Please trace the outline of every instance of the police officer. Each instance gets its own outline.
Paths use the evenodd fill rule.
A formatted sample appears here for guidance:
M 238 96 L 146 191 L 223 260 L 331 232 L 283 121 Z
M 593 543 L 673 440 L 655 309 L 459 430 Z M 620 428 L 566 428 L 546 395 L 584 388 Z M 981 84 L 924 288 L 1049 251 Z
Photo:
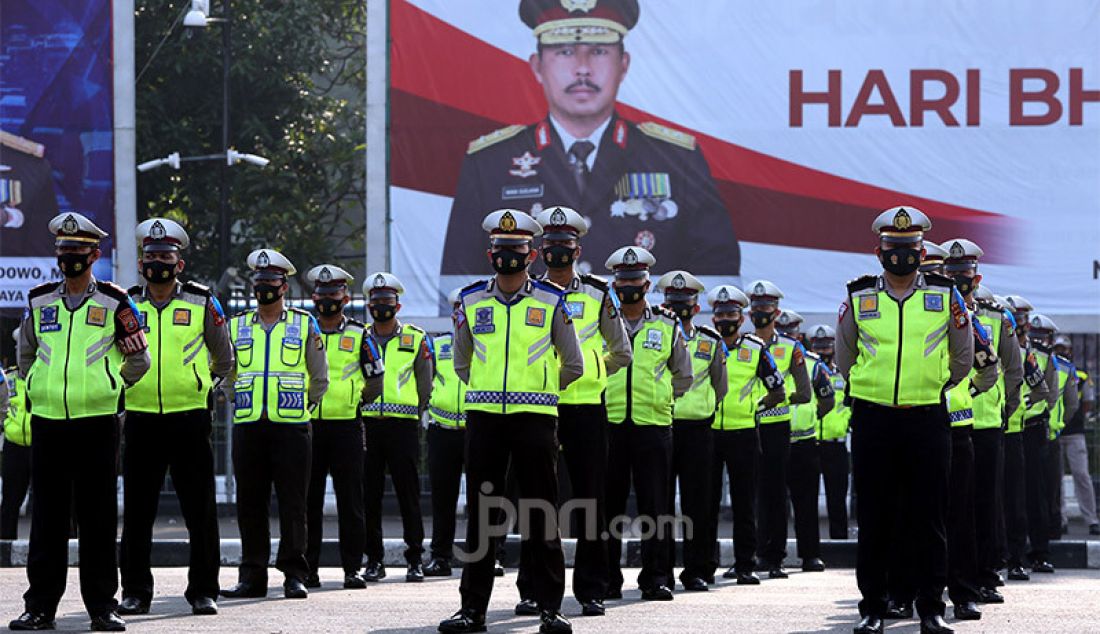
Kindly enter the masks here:
M 432 517 L 431 559 L 424 569 L 425 576 L 438 577 L 449 577 L 452 573 L 453 548 L 456 528 L 456 509 L 464 463 L 465 425 L 465 383 L 458 378 L 454 368 L 454 331 L 433 337 L 434 371 L 433 386 L 428 410 L 429 418 L 427 433 L 428 466 L 431 489 Z M 452 308 L 452 321 L 460 307 L 460 287 L 449 292 L 448 303 Z
M 1076 369 L 1070 361 L 1056 353 L 1054 342 L 1058 330 L 1054 322 L 1044 315 L 1032 315 L 1033 330 L 1038 333 L 1032 335 L 1041 338 L 1044 344 L 1050 348 L 1052 362 L 1056 368 L 1058 396 L 1050 411 L 1046 450 L 1044 457 L 1045 502 L 1047 511 L 1048 536 L 1052 540 L 1060 540 L 1067 529 L 1062 525 L 1061 510 L 1061 483 L 1064 470 L 1061 464 L 1059 437 L 1065 426 L 1065 416 L 1067 412 L 1073 414 L 1079 405 L 1075 389 L 1069 390 L 1071 383 L 1070 378 L 1075 375 Z M 1037 316 L 1045 322 L 1039 330 L 1034 328 Z M 1048 333 L 1046 326 L 1048 321 L 1050 328 Z
M 1095 397 L 1088 374 L 1080 368 L 1076 368 L 1076 376 L 1071 377 L 1071 388 L 1079 395 L 1080 406 L 1072 413 L 1067 409 L 1066 425 L 1062 432 L 1059 440 L 1062 455 L 1073 478 L 1076 498 L 1083 518 L 1089 530 L 1089 535 L 1100 535 L 1100 522 L 1097 518 L 1096 507 L 1096 498 L 1088 465 L 1088 453 L 1084 435 L 1084 422 L 1092 407 Z M 1060 336 L 1055 343 L 1055 352 L 1070 361 L 1073 356 L 1072 342 L 1066 336 Z M 1061 515 L 1065 518 L 1067 502 L 1063 499 Z
M 707 162 L 693 136 L 657 123 L 628 121 L 615 111 L 616 97 L 631 65 L 631 57 L 624 49 L 624 38 L 639 20 L 638 0 L 520 0 L 519 18 L 534 31 L 538 48 L 528 60 L 546 98 L 548 114 L 532 125 L 511 125 L 470 142 L 455 192 L 442 262 L 444 278 L 479 273 L 482 262 L 466 246 L 479 240 L 473 220 L 495 206 L 518 205 L 536 215 L 540 210 L 562 204 L 582 212 L 598 230 L 585 241 L 589 254 L 606 254 L 623 244 L 639 245 L 699 275 L 739 274 L 740 254 L 731 217 L 711 175 Z
M 863 598 L 858 606 L 862 619 L 854 631 L 858 634 L 882 633 L 887 601 L 887 580 L 891 549 L 902 545 L 890 543 L 895 504 L 914 509 L 911 528 L 913 572 L 922 632 L 940 633 L 952 631 L 942 619 L 945 608 L 942 597 L 947 575 L 945 521 L 951 446 L 950 429 L 943 391 L 965 380 L 973 364 L 973 337 L 969 316 L 950 279 L 930 273 L 919 273 L 923 234 L 931 228 L 930 219 L 916 208 L 904 206 L 885 210 L 871 225 L 880 242 L 876 250 L 884 269 L 883 275 L 867 275 L 848 284 L 848 295 L 841 304 L 836 343 L 837 368 L 847 380 L 847 396 L 852 399 L 852 452 L 855 493 L 858 497 L 857 581 Z M 900 488 L 902 482 L 912 482 L 912 487 Z
M 242 551 L 238 583 L 220 592 L 222 596 L 234 598 L 267 596 L 267 566 L 270 554 L 269 503 L 273 484 L 278 502 L 280 540 L 275 566 L 285 574 L 284 593 L 285 598 L 305 598 L 309 595 L 304 583 L 310 571 L 306 558 L 306 501 L 311 459 L 311 413 L 328 390 L 328 365 L 317 321 L 306 311 L 284 305 L 290 276 L 297 272 L 290 260 L 273 249 L 263 248 L 251 252 L 246 261 L 252 273 L 253 292 L 259 305 L 232 317 L 229 327 L 238 362 L 230 376 L 234 391 L 233 459 L 237 490 L 237 512 Z
M 618 249 L 607 259 L 605 266 L 614 273 L 614 287 L 621 304 L 622 315 L 633 350 L 633 358 L 626 370 L 609 378 L 607 394 L 608 419 L 610 423 L 608 463 L 607 508 L 611 522 L 608 552 L 610 576 L 607 598 L 621 599 L 623 579 L 620 563 L 621 537 L 631 482 L 635 490 L 638 515 L 656 520 L 669 514 L 673 408 L 674 400 L 684 395 L 692 385 L 692 366 L 677 316 L 664 308 L 651 305 L 644 299 L 650 288 L 649 271 L 656 259 L 645 248 L 629 246 Z M 642 567 L 638 579 L 642 600 L 672 600 L 668 543 L 667 526 L 663 526 L 641 542 Z
M 580 341 L 585 360 L 584 374 L 561 393 L 558 406 L 558 436 L 573 500 L 585 501 L 574 517 L 579 532 L 573 570 L 573 590 L 585 616 L 601 616 L 605 611 L 603 603 L 609 579 L 607 544 L 598 533 L 606 524 L 605 505 L 607 474 L 608 419 L 605 396 L 608 378 L 630 364 L 632 352 L 619 312 L 618 299 L 605 280 L 595 275 L 577 273 L 576 264 L 583 253 L 579 242 L 587 233 L 588 223 L 579 213 L 568 207 L 553 207 L 540 212 L 535 218 L 543 229 L 542 258 L 547 267 L 546 279 L 565 290 L 565 300 Z M 530 598 L 530 585 L 527 574 L 530 548 L 526 543 L 521 545 L 521 561 L 517 579 L 522 601 L 516 608 L 517 613 L 537 614 L 535 602 Z
M 369 274 L 362 285 L 372 320 L 367 333 L 376 340 L 387 370 L 381 395 L 364 407 L 366 438 L 364 482 L 367 566 L 363 577 L 371 583 L 385 578 L 382 520 L 382 501 L 386 469 L 390 472 L 402 519 L 408 582 L 423 582 L 422 561 L 424 532 L 419 499 L 419 419 L 430 398 L 433 378 L 431 340 L 423 330 L 412 324 L 402 323 L 397 317 L 404 288 L 397 277 L 385 271 Z
M 131 300 L 121 288 L 94 278 L 91 267 L 100 257 L 99 243 L 108 234 L 79 213 L 63 213 L 50 220 L 49 230 L 54 234 L 58 267 L 66 279 L 37 286 L 28 293 L 29 306 L 21 325 L 17 362 L 27 385 L 27 401 L 33 403 L 31 423 L 32 435 L 31 486 L 35 494 L 27 568 L 30 587 L 24 595 L 25 613 L 8 625 L 13 630 L 53 629 L 56 609 L 65 588 L 68 571 L 68 542 L 71 501 L 75 496 L 75 511 L 79 525 L 81 594 L 94 631 L 124 631 L 125 623 L 117 616 L 114 595 L 118 586 L 116 563 L 118 418 L 123 389 L 141 379 L 150 366 L 146 340 Z
M 320 588 L 319 565 L 324 523 L 324 506 L 327 477 L 331 474 L 337 509 L 340 559 L 344 573 L 343 587 L 351 589 L 365 588 L 366 582 L 359 573 L 365 540 L 365 521 L 363 503 L 364 429 L 359 410 L 362 404 L 373 400 L 381 394 L 383 377 L 381 356 L 373 339 L 366 335 L 364 324 L 345 315 L 345 308 L 351 300 L 348 288 L 354 280 L 350 273 L 335 264 L 321 264 L 310 269 L 306 276 L 313 289 L 312 296 L 327 360 L 329 387 L 311 417 L 312 435 L 311 469 L 307 497 L 307 543 L 306 558 L 311 572 L 304 582 L 307 588 Z
M 143 378 L 126 390 L 125 450 L 123 463 L 124 515 L 120 563 L 123 599 L 118 610 L 123 615 L 148 613 L 155 586 L 150 565 L 153 527 L 166 472 L 170 473 L 188 531 L 190 550 L 188 585 L 184 592 L 194 614 L 216 614 L 219 587 L 220 545 L 215 490 L 214 456 L 212 442 L 211 392 L 235 366 L 224 310 L 207 287 L 179 278 L 186 265 L 180 253 L 189 247 L 189 237 L 181 225 L 167 218 L 151 218 L 137 225 L 136 234 L 141 250 L 140 270 L 146 282 L 128 290 L 147 335 L 152 366 Z
M 31 436 L 30 415 L 26 405 L 25 381 L 20 377 L 17 365 L 3 370 L 4 382 L 0 389 L 0 410 L 5 411 L 3 434 L 4 438 L 2 455 L 0 459 L 0 479 L 4 483 L 0 495 L 0 540 L 17 540 L 19 512 L 28 492 L 31 478 L 30 447 Z M 12 337 L 18 342 L 20 333 L 17 327 Z
M 556 508 L 558 447 L 556 424 L 558 395 L 583 374 L 584 362 L 561 287 L 528 277 L 527 268 L 538 257 L 530 242 L 543 231 L 531 216 L 517 209 L 501 209 L 488 214 L 481 225 L 491 236 L 487 258 L 497 273 L 493 278 L 467 286 L 462 292 L 453 348 L 455 373 L 466 383 L 467 532 L 467 561 L 461 581 L 462 608 L 439 625 L 440 632 L 483 631 L 494 577 L 496 543 L 507 527 L 498 518 L 509 460 L 513 466 L 521 498 L 532 500 L 528 539 L 532 548 L 530 572 L 534 596 L 541 610 L 540 633 L 572 632 L 572 626 L 560 613 L 564 584 L 564 559 L 555 517 L 539 509 Z M 496 519 L 494 527 L 485 523 Z
M 759 515 L 758 520 L 758 553 L 768 570 L 770 579 L 788 578 L 783 566 L 786 551 L 788 516 L 787 476 L 790 453 L 791 421 L 791 405 L 810 402 L 812 389 L 804 357 L 804 349 L 799 341 L 776 331 L 776 321 L 782 314 L 779 305 L 784 293 L 768 280 L 757 280 L 747 286 L 750 303 L 750 319 L 755 329 L 755 334 L 766 343 L 784 379 L 787 398 L 774 408 L 761 412 L 758 418 L 761 452 L 761 465 L 758 482 Z
M 820 535 L 818 505 L 821 476 L 821 464 L 819 446 L 821 420 L 835 406 L 835 395 L 830 372 L 826 363 L 816 353 L 805 351 L 805 358 L 808 365 L 812 389 L 809 403 L 792 406 L 790 460 L 787 482 L 793 511 L 797 548 L 804 572 L 824 572 L 825 566 L 820 557 Z M 775 322 L 779 333 L 802 342 L 801 325 L 804 320 L 797 312 L 784 310 Z
M 819 448 L 822 477 L 824 483 L 830 540 L 848 539 L 848 510 L 847 505 L 850 463 L 847 441 L 851 411 L 842 398 L 834 398 L 834 407 L 819 418 L 818 430 L 820 438 Z M 819 324 L 808 331 L 811 351 L 819 357 L 827 372 L 835 394 L 845 394 L 845 382 L 835 366 L 835 328 L 826 324 Z
M 921 264 L 918 270 L 922 273 L 934 273 L 944 275 L 944 262 L 948 255 L 947 251 L 939 245 L 933 242 L 926 240 L 923 242 L 925 253 L 921 260 Z
M 759 460 L 759 442 L 757 420 L 760 412 L 769 410 L 780 404 L 785 398 L 784 379 L 767 348 L 767 343 L 754 334 L 739 332 L 744 320 L 743 311 L 749 307 L 750 301 L 741 290 L 731 285 L 721 285 L 710 289 L 707 299 L 713 313 L 713 323 L 728 351 L 727 370 L 728 385 L 725 396 L 718 404 L 712 425 L 714 450 L 710 490 L 710 508 L 703 528 L 707 542 L 714 545 L 705 580 L 712 581 L 719 562 L 715 559 L 719 509 L 721 504 L 723 469 L 728 473 L 731 509 L 733 513 L 734 564 L 723 574 L 724 578 L 735 579 L 738 585 L 757 585 L 761 582 L 754 572 L 756 564 L 756 495 Z
M 692 367 L 692 385 L 684 395 L 676 399 L 673 409 L 672 475 L 669 485 L 668 511 L 675 512 L 676 485 L 679 478 L 680 516 L 684 521 L 682 545 L 684 568 L 680 576 L 681 583 L 687 591 L 705 591 L 709 589 L 705 579 L 713 573 L 707 569 L 712 558 L 713 540 L 708 540 L 703 532 L 695 533 L 696 527 L 702 528 L 707 523 L 711 500 L 710 489 L 714 449 L 712 425 L 717 404 L 724 399 L 728 388 L 726 372 L 726 348 L 721 336 L 710 327 L 693 323 L 693 318 L 700 310 L 699 297 L 705 290 L 704 285 L 687 271 L 675 270 L 664 274 L 657 282 L 657 290 L 665 295 L 664 307 L 679 319 Z M 668 539 L 668 573 L 670 588 L 675 562 L 675 539 Z M 689 521 L 693 530 L 685 529 Z
M 40 143 L 0 130 L 0 163 L 3 179 L 0 184 L 0 235 L 4 238 L 3 251 L 5 256 L 29 256 L 38 257 L 42 255 L 40 243 L 35 238 L 47 229 L 47 223 L 58 214 L 58 197 L 55 187 L 51 164 L 45 157 L 45 147 Z

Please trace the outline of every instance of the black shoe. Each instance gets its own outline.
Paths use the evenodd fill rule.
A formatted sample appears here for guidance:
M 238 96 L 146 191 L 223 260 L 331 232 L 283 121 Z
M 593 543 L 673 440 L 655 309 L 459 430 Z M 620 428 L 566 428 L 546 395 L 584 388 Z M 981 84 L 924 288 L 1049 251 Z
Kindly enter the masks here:
M 405 580 L 408 582 L 422 582 L 424 579 L 424 572 L 421 564 L 419 563 L 408 564 Z
M 953 634 L 955 630 L 947 625 L 942 616 L 938 616 L 925 617 L 921 618 L 920 629 L 921 634 Z
M 494 577 L 501 577 L 505 576 L 505 568 L 500 561 L 496 561 L 494 568 Z
M 304 584 L 307 589 L 313 589 L 322 587 L 322 585 L 318 575 L 316 574 L 308 574 L 305 579 Z
M 150 603 L 135 597 L 124 597 L 118 606 L 116 612 L 121 615 L 137 615 L 148 614 L 150 607 Z
M 304 599 L 308 597 L 308 591 L 304 584 L 299 580 L 295 578 L 287 578 L 283 585 L 284 591 L 284 597 L 288 599 Z
M 685 591 L 696 592 L 705 592 L 709 590 L 707 583 L 702 579 L 698 577 L 692 577 L 685 579 L 681 579 L 681 583 Z
M 261 598 L 266 597 L 267 593 L 266 586 L 255 585 L 247 582 L 240 582 L 229 588 L 221 589 L 219 595 L 228 598 Z
M 641 600 L 646 601 L 669 601 L 673 600 L 673 591 L 667 587 L 662 585 L 651 589 L 642 590 L 641 595 Z
M 715 583 L 715 576 L 712 574 L 702 577 L 702 579 L 709 585 L 714 585 Z
M 728 579 L 735 579 L 739 577 L 739 574 L 735 567 L 731 567 L 722 574 L 723 578 Z
M 862 618 L 860 622 L 853 628 L 853 634 L 883 634 L 884 626 L 883 620 L 877 617 L 868 616 Z
M 353 572 L 351 573 L 345 573 L 343 581 L 343 588 L 348 589 L 362 589 L 366 587 L 366 580 L 357 572 Z
M 996 590 L 991 588 L 979 588 L 977 603 L 990 604 L 1003 604 L 1005 600 L 1004 596 Z
M 788 574 L 781 565 L 769 568 L 768 575 L 769 579 L 786 579 L 790 576 Z
M 1032 568 L 1032 572 L 1037 573 L 1054 573 L 1055 569 L 1053 565 L 1048 561 L 1043 560 L 1033 563 Z
M 573 630 L 571 623 L 565 618 L 561 614 L 558 610 L 543 610 L 540 615 L 540 626 L 539 630 L 540 634 L 571 634 Z
M 996 580 L 994 586 L 997 587 L 1001 587 L 1005 585 L 1005 579 L 1002 573 L 998 571 L 996 574 Z
M 605 600 L 621 600 L 623 597 L 621 587 L 615 588 L 609 587 L 606 593 Z
M 960 621 L 971 620 L 980 620 L 982 615 L 982 614 L 975 602 L 964 602 L 954 606 L 954 615 L 955 619 Z M 923 628 L 923 623 L 924 619 L 922 619 L 922 630 Z
M 16 631 L 28 631 L 53 630 L 57 627 L 54 618 L 41 613 L 34 613 L 29 611 L 24 613 L 16 619 L 9 622 L 8 629 Z
M 821 572 L 825 571 L 825 563 L 819 558 L 815 557 L 807 560 L 803 560 L 802 567 L 802 572 Z
M 379 562 L 368 562 L 367 566 L 362 576 L 368 582 L 378 582 L 386 577 L 386 571 L 384 566 Z
M 214 599 L 209 597 L 201 597 L 191 602 L 192 610 L 192 615 L 216 615 L 218 611 L 217 605 Z
M 1089 535 L 1100 535 L 1100 524 L 1091 524 L 1088 529 Z
M 579 601 L 582 608 L 582 616 L 605 616 L 605 608 L 603 601 L 594 599 L 590 600 Z
M 113 611 L 93 617 L 91 620 L 90 629 L 93 631 L 126 631 L 126 623 Z
M 910 619 L 913 617 L 913 602 L 907 602 L 897 601 L 891 599 L 888 602 L 886 611 L 884 617 L 891 620 Z
M 540 614 L 539 608 L 536 602 L 531 599 L 521 599 L 520 603 L 517 603 L 514 609 L 514 614 L 518 616 L 536 616 Z
M 1016 566 L 1008 570 L 1007 575 L 1007 579 L 1015 581 L 1030 581 L 1030 575 L 1022 566 Z
M 449 618 L 441 621 L 437 629 L 439 632 L 459 634 L 463 633 L 480 632 L 486 632 L 485 620 L 485 616 L 471 609 L 462 609 Z
M 737 585 L 759 585 L 761 582 L 758 576 L 753 572 L 748 572 L 746 573 L 740 573 L 736 574 L 736 581 Z
M 433 558 L 423 569 L 424 576 L 431 577 L 451 577 L 453 572 L 450 563 L 444 559 L 440 558 Z

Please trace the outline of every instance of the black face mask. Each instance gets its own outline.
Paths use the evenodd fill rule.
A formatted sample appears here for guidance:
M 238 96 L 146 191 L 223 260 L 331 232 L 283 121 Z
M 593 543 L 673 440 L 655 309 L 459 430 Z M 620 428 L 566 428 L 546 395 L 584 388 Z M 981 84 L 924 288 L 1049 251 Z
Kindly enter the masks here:
M 974 283 L 974 278 L 963 275 L 957 275 L 952 277 L 958 290 L 963 297 L 970 295 L 975 290 L 976 286 Z
M 280 298 L 279 290 L 281 289 L 281 284 L 254 284 L 253 290 L 258 302 L 262 305 L 268 305 L 277 302 Z
M 615 286 L 615 291 L 619 298 L 622 304 L 634 304 L 644 299 L 645 295 L 645 286 L 641 285 Z
M 379 322 L 385 322 L 394 318 L 396 314 L 396 307 L 391 305 L 373 303 L 369 305 L 369 311 L 374 321 Z
M 685 321 L 691 318 L 694 306 L 690 303 L 686 302 L 671 302 L 664 305 L 680 319 Z
M 72 278 L 78 277 L 88 270 L 90 263 L 91 254 L 63 253 L 57 256 L 57 261 L 59 268 L 65 277 Z
M 778 311 L 767 312 L 765 311 L 750 311 L 750 318 L 753 324 L 757 328 L 762 328 L 767 326 L 772 323 L 778 314 Z
M 742 321 L 740 320 L 718 320 L 714 322 L 716 328 L 721 336 L 725 338 L 734 336 L 739 332 Z
M 149 283 L 162 283 L 170 281 L 176 277 L 176 264 L 159 261 L 151 261 L 147 262 L 143 262 L 142 269 L 143 276 Z
M 331 316 L 339 313 L 343 305 L 343 300 L 329 297 L 323 297 L 314 301 L 319 314 L 326 316 Z
M 500 274 L 507 275 L 521 272 L 527 268 L 527 254 L 521 254 L 511 250 L 505 249 L 492 252 L 492 265 L 495 271 Z
M 904 247 L 900 247 L 881 251 L 881 262 L 885 271 L 896 275 L 903 276 L 910 274 L 917 270 L 920 266 L 920 251 L 916 249 Z
M 565 268 L 571 266 L 574 262 L 574 256 L 575 248 L 562 245 L 545 247 L 542 252 L 544 261 L 549 268 Z

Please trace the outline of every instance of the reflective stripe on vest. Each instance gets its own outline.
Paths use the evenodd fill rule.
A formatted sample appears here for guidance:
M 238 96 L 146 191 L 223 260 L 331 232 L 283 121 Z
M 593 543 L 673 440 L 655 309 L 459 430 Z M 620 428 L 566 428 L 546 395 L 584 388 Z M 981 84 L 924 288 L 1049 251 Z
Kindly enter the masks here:
M 714 415 L 716 407 L 716 395 L 710 379 L 710 367 L 715 354 L 724 354 L 722 342 L 714 339 L 705 333 L 696 329 L 693 338 L 687 341 L 688 351 L 691 361 L 693 381 L 689 391 L 679 398 L 675 399 L 672 417 L 676 420 L 704 420 Z
M 5 376 L 9 393 L 9 407 L 4 420 L 4 434 L 6 441 L 22 446 L 29 446 L 31 442 L 30 414 L 26 407 L 25 381 L 18 376 L 18 367 L 12 367 L 5 371 Z
M 778 369 L 784 378 L 784 400 L 775 407 L 760 412 L 758 420 L 761 425 L 791 421 L 792 411 L 789 401 L 790 395 L 794 390 L 794 380 L 791 374 L 791 368 L 796 349 L 797 343 L 790 339 L 781 335 L 777 335 L 774 341 L 769 344 L 768 349 L 772 356 Z M 767 392 L 766 386 L 758 381 L 754 388 L 754 400 L 758 402 L 763 399 Z
M 160 310 L 146 297 L 133 297 L 146 335 L 151 363 L 150 369 L 137 383 L 126 390 L 126 410 L 132 411 L 163 414 L 207 408 L 212 381 L 209 369 L 209 353 L 205 345 L 204 332 L 207 297 L 185 291 L 174 297 Z
M 606 397 L 609 423 L 618 424 L 623 422 L 629 417 L 636 425 L 672 425 L 673 393 L 671 375 L 668 366 L 678 326 L 672 319 L 650 309 L 650 318 L 644 321 L 632 337 L 633 359 L 630 365 L 609 377 Z
M 464 407 L 466 387 L 454 371 L 453 348 L 453 335 L 445 334 L 434 338 L 435 372 L 429 410 L 429 415 L 437 424 L 447 427 L 465 427 Z
M 757 371 L 763 348 L 754 341 L 741 337 L 734 347 L 730 348 L 726 366 L 727 370 L 728 389 L 725 397 L 718 405 L 712 429 L 719 430 L 735 430 L 755 427 L 757 401 L 754 397 L 756 384 L 760 382 Z
M 363 342 L 364 326 L 348 320 L 340 331 L 321 334 L 326 353 L 329 383 L 324 396 L 312 415 L 312 420 L 352 420 L 358 417 L 365 382 L 360 364 L 360 353 Z
M 237 357 L 237 375 L 235 383 L 234 424 L 249 423 L 264 418 L 273 422 L 299 424 L 309 423 L 310 417 L 307 407 L 308 381 L 304 348 L 310 336 L 309 314 L 290 308 L 281 319 L 266 331 L 254 309 L 234 318 L 231 323 L 231 336 Z
M 1057 438 L 1065 427 L 1065 422 L 1064 418 L 1065 410 L 1065 396 L 1069 380 L 1071 367 L 1055 358 L 1054 360 L 1058 374 L 1058 388 L 1059 396 L 1049 422 L 1049 438 L 1052 440 Z
M 424 331 L 410 324 L 400 324 L 397 330 L 381 349 L 382 358 L 385 365 L 382 396 L 364 407 L 364 413 L 370 416 L 415 419 L 419 417 L 419 398 L 415 376 L 415 362 L 422 349 L 425 335 Z
M 601 311 L 603 307 L 603 290 L 584 284 L 580 284 L 581 290 L 569 292 L 565 295 L 565 302 L 569 310 L 579 340 L 584 362 L 583 375 L 568 386 L 561 394 L 559 402 L 563 404 L 600 404 L 607 385 L 607 374 L 604 357 L 606 345 L 599 328 Z
M 994 386 L 987 391 L 979 394 L 973 398 L 974 419 L 973 421 L 974 429 L 997 429 L 1002 427 L 1003 414 L 1006 404 L 1006 393 L 1003 364 L 998 373 L 998 379 Z M 978 320 L 991 334 L 991 350 L 998 351 L 1004 330 L 1003 314 L 979 309 L 977 315 Z

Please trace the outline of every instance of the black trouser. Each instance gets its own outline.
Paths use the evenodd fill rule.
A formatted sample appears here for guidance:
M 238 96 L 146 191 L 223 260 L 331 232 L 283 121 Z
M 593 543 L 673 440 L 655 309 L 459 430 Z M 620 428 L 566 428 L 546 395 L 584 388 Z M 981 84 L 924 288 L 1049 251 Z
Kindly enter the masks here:
M 819 445 L 821 468 L 824 482 L 830 539 L 848 539 L 848 511 L 847 506 L 850 466 L 850 460 L 848 450 L 843 440 L 822 441 Z
M 971 438 L 972 426 L 952 427 L 951 434 L 951 461 L 949 503 L 947 520 L 948 542 L 948 595 L 954 605 L 977 601 L 977 545 L 975 537 L 974 484 L 974 451 Z
M 669 485 L 669 501 L 667 507 L 670 513 L 675 514 L 675 495 L 677 478 L 679 479 L 680 511 L 682 534 L 683 569 L 679 577 L 682 581 L 694 578 L 704 578 L 713 573 L 710 568 L 714 547 L 714 538 L 709 536 L 710 510 L 712 503 L 711 487 L 714 452 L 712 417 L 702 420 L 673 420 L 672 473 Z M 668 541 L 668 579 L 672 579 L 676 559 L 675 555 L 676 541 L 670 534 Z
M 760 447 L 757 429 L 753 428 L 715 431 L 713 435 L 714 457 L 711 470 L 710 503 L 707 521 L 707 540 L 711 545 L 709 552 L 710 559 L 706 570 L 708 578 L 713 575 L 718 566 L 716 542 L 722 492 L 722 481 L 723 469 L 729 474 L 730 505 L 733 513 L 733 534 L 734 566 L 736 572 L 746 574 L 754 571 L 756 562 L 756 504 L 757 474 L 760 456 Z
M 531 556 L 529 570 L 533 598 L 543 610 L 560 610 L 564 589 L 565 566 L 556 514 L 558 498 L 557 462 L 558 458 L 557 422 L 554 416 L 528 413 L 498 414 L 470 411 L 467 415 L 466 446 L 467 483 L 467 531 L 465 561 L 460 587 L 463 608 L 486 613 L 494 581 L 494 567 L 498 543 L 509 527 L 504 514 L 506 477 L 510 462 L 518 485 L 522 506 L 531 506 L 526 522 L 520 522 L 521 538 L 530 542 Z
M 453 550 L 456 528 L 456 507 L 459 494 L 464 463 L 465 429 L 445 427 L 433 423 L 428 426 L 427 435 L 428 465 L 431 490 L 432 518 L 432 535 L 430 549 L 432 559 L 438 558 L 450 562 L 453 557 Z
M 610 524 L 608 547 L 609 577 L 608 588 L 621 590 L 624 580 L 620 564 L 621 550 L 621 536 L 627 525 L 624 520 L 632 481 L 636 499 L 638 516 L 655 529 L 649 538 L 641 540 L 642 567 L 638 577 L 639 587 L 644 591 L 653 590 L 660 586 L 671 587 L 672 582 L 668 574 L 669 569 L 667 540 L 671 539 L 669 526 L 660 521 L 669 514 L 669 481 L 671 472 L 672 442 L 672 426 L 658 425 L 636 425 L 630 420 L 610 425 L 607 479 L 607 513 Z
M 1062 495 L 1062 482 L 1064 471 L 1061 454 L 1061 444 L 1057 439 L 1053 439 L 1048 439 L 1044 459 L 1046 488 L 1046 507 L 1048 511 L 1048 534 L 1052 540 L 1061 540 L 1063 520 L 1061 513 Z
M 423 555 L 424 530 L 421 512 L 418 467 L 420 453 L 419 434 L 419 420 L 371 417 L 365 419 L 366 443 L 364 477 L 364 505 L 366 521 L 366 539 L 364 551 L 369 561 L 381 563 L 385 557 L 382 526 L 382 505 L 386 471 L 388 467 L 402 518 L 404 540 L 406 545 L 405 558 L 408 564 L 420 563 Z
M 311 572 L 317 575 L 323 535 L 326 477 L 331 474 L 337 510 L 339 546 L 341 565 L 345 574 L 356 573 L 360 567 L 365 540 L 365 522 L 363 506 L 364 432 L 362 421 L 358 418 L 347 420 L 312 420 L 313 430 L 311 470 L 307 498 L 307 543 L 306 558 Z
M 124 495 L 124 522 L 120 550 L 120 566 L 123 596 L 136 598 L 144 602 L 152 601 L 154 584 L 150 561 L 153 528 L 166 473 L 170 473 L 188 533 L 189 545 L 188 582 L 184 597 L 190 602 L 205 597 L 216 599 L 219 591 L 220 549 L 219 528 L 215 495 L 214 455 L 211 440 L 212 419 L 210 411 L 203 409 L 167 414 L 127 412 L 124 429 L 125 443 L 123 461 Z
M 820 536 L 818 507 L 819 487 L 821 468 L 817 440 L 809 439 L 792 443 L 790 449 L 790 463 L 788 471 L 788 483 L 791 502 L 794 513 L 794 521 L 798 555 L 804 561 L 820 557 Z
M 1026 511 L 1030 546 L 1029 556 L 1033 564 L 1040 561 L 1046 561 L 1049 557 L 1049 543 L 1048 522 L 1049 514 L 1047 506 L 1046 459 L 1047 435 L 1048 431 L 1047 414 L 1026 421 L 1022 432 L 1023 442 Z
M 31 474 L 31 447 L 19 445 L 5 438 L 3 442 L 2 461 L 0 465 L 0 479 L 2 479 L 2 491 L 0 491 L 0 540 L 17 540 L 19 512 L 30 486 Z
M 1028 524 L 1026 500 L 1026 464 L 1024 454 L 1022 432 L 1004 434 L 1004 517 L 1006 540 L 1004 556 L 1009 567 L 1023 567 L 1028 535 Z
M 306 496 L 311 465 L 311 425 L 307 423 L 279 423 L 262 419 L 255 422 L 235 424 L 233 430 L 233 457 L 237 490 L 237 512 L 242 554 L 238 581 L 263 587 L 267 586 L 267 571 L 271 548 L 269 518 L 272 485 L 278 502 L 280 540 L 275 566 L 288 578 L 304 582 L 309 570 L 305 556 L 306 546 Z
M 790 420 L 759 425 L 761 456 L 758 484 L 758 528 L 759 558 L 769 567 L 777 567 L 782 565 L 786 555 L 786 545 L 789 516 L 787 475 L 790 456 Z
M 27 567 L 29 587 L 24 596 L 26 610 L 52 617 L 64 592 L 68 573 L 68 544 L 73 497 L 79 532 L 80 590 L 88 615 L 97 616 L 115 610 L 118 581 L 116 552 L 117 508 L 117 465 L 119 445 L 119 423 L 116 414 L 67 420 L 54 420 L 31 416 L 32 435 L 31 484 L 35 497 L 33 508 Z
M 975 531 L 977 546 L 977 576 L 975 580 L 979 588 L 995 588 L 998 580 L 997 570 L 1000 566 L 1001 559 L 1003 531 L 999 530 L 998 525 L 1003 515 L 1002 493 L 1003 467 L 1003 430 L 999 428 L 975 429 L 972 434 L 974 453 L 974 489 Z
M 911 553 L 911 567 L 917 594 L 916 608 L 921 616 L 943 615 L 945 608 L 942 596 L 947 574 L 947 545 L 945 523 L 949 490 L 948 480 L 951 457 L 951 438 L 948 416 L 944 404 L 905 408 L 891 408 L 856 399 L 853 404 L 851 422 L 854 487 L 859 498 L 858 511 L 857 581 L 863 598 L 859 605 L 860 615 L 883 618 L 886 609 L 889 566 L 893 549 L 908 546 Z M 909 530 L 911 544 L 893 544 L 896 503 L 913 509 Z M 903 499 L 898 499 L 899 491 L 907 492 Z

